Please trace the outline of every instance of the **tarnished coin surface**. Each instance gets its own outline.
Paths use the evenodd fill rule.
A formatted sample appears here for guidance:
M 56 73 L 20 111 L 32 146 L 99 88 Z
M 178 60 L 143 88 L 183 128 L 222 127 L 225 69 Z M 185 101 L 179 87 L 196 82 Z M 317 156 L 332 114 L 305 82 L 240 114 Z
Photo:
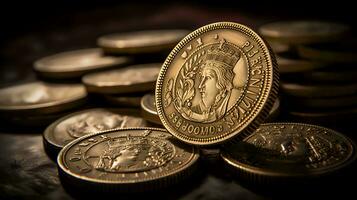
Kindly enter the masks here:
M 88 134 L 97 132 L 116 128 L 139 127 L 144 127 L 148 125 L 145 120 L 139 117 L 139 113 L 135 110 L 127 109 L 116 109 L 97 108 L 80 111 L 63 117 L 52 123 L 45 131 L 43 136 L 44 138 L 44 143 L 47 153 L 56 155 L 66 144 L 78 138 Z
M 333 130 L 318 126 L 298 123 L 273 123 L 261 125 L 255 133 L 245 139 L 240 143 L 224 151 L 222 155 L 225 162 L 242 173 L 239 174 L 250 176 L 253 180 L 261 180 L 258 178 L 266 178 L 285 177 L 289 178 L 298 177 L 311 177 L 326 174 L 337 170 L 350 164 L 355 158 L 355 146 L 353 142 L 343 135 Z
M 63 183 L 72 183 L 73 187 L 88 189 L 106 191 L 121 191 L 130 192 L 158 188 L 177 181 L 190 175 L 198 160 L 199 156 L 197 149 L 195 147 L 186 145 L 177 140 L 164 129 L 144 128 L 134 128 L 130 129 L 121 129 L 108 131 L 79 138 L 63 148 L 59 154 L 58 161 L 60 178 Z
M 211 145 L 221 143 L 233 138 L 240 139 L 252 133 L 256 128 L 267 116 L 277 96 L 278 84 L 278 76 L 277 67 L 274 56 L 267 45 L 257 34 L 247 27 L 236 23 L 226 22 L 219 22 L 202 27 L 185 37 L 168 56 L 159 74 L 155 92 L 157 110 L 162 123 L 169 132 L 178 138 L 188 143 L 199 145 Z
M 86 73 L 98 70 L 115 66 L 126 65 L 132 61 L 127 57 L 119 57 L 107 56 L 103 55 L 103 51 L 97 47 L 93 49 L 84 49 L 66 52 L 60 53 L 43 58 L 39 60 L 34 63 L 34 68 L 36 72 L 45 77 L 58 79 L 59 78 L 74 78 L 79 77 Z
M 341 24 L 319 21 L 281 21 L 267 24 L 260 27 L 259 32 L 267 39 L 273 41 L 291 44 L 303 44 L 325 42 L 329 42 L 337 40 L 342 38 L 347 35 L 350 30 L 348 26 Z
M 8 112 L 19 113 L 26 112 L 30 114 L 38 114 L 59 112 L 68 109 L 75 107 L 79 105 L 84 102 L 86 95 L 86 91 L 84 86 L 80 84 L 55 84 L 36 81 L 35 82 L 31 82 L 12 86 L 5 88 L 0 89 L 0 112 Z
M 162 125 L 162 124 L 156 110 L 155 98 L 154 94 L 148 94 L 144 96 L 143 96 L 141 100 L 141 106 L 142 116 L 147 120 L 153 123 L 157 124 Z
M 157 53 L 159 52 L 171 50 L 181 39 L 190 32 L 186 30 L 152 30 L 150 31 L 143 31 L 124 33 L 113 34 L 100 37 L 97 42 L 99 46 L 103 48 L 106 52 L 110 53 L 129 54 Z
M 154 89 L 157 78 L 161 67 L 161 63 L 151 63 L 149 64 L 145 64 L 135 65 L 124 68 L 112 70 L 85 75 L 82 80 L 86 87 L 88 92 L 110 94 L 116 94 L 129 93 L 150 91 Z

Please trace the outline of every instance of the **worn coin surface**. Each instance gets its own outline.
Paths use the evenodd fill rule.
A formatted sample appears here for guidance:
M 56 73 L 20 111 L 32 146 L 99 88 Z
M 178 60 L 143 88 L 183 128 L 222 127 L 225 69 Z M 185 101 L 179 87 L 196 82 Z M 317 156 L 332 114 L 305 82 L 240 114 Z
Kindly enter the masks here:
M 47 152 L 51 155 L 56 155 L 65 145 L 74 140 L 78 138 L 88 134 L 97 132 L 116 128 L 137 127 L 144 127 L 148 125 L 145 120 L 139 117 L 139 113 L 134 110 L 128 109 L 117 109 L 95 108 L 73 113 L 69 115 L 63 117 L 54 122 L 49 126 L 48 126 L 43 135 L 44 139 L 44 145 Z
M 156 53 L 170 50 L 185 36 L 190 32 L 186 30 L 152 30 L 150 31 L 143 31 L 124 33 L 113 34 L 100 37 L 97 42 L 99 46 L 103 48 L 105 52 L 111 53 L 128 54 Z
M 155 92 L 157 110 L 162 123 L 169 132 L 178 138 L 188 143 L 199 145 L 211 145 L 221 143 L 233 138 L 240 139 L 252 133 L 261 122 L 265 120 L 277 96 L 278 84 L 278 76 L 277 67 L 274 56 L 267 45 L 257 34 L 247 27 L 236 23 L 226 22 L 219 22 L 202 27 L 185 37 L 168 56 L 160 72 Z
M 5 88 L 0 89 L 0 112 L 15 113 L 19 113 L 38 114 L 46 114 L 58 112 L 70 109 L 84 103 L 86 95 L 86 91 L 84 86 L 80 84 L 55 84 L 36 81 L 32 82 L 16 85 Z
M 355 158 L 355 146 L 353 142 L 343 135 L 333 130 L 318 126 L 298 123 L 273 123 L 261 125 L 255 133 L 248 137 L 242 142 L 224 151 L 222 157 L 227 164 L 239 171 L 241 175 L 248 175 L 254 180 L 260 180 L 260 178 L 293 177 L 311 177 L 326 174 L 340 169 L 351 163 Z
M 58 157 L 59 172 L 62 183 L 72 183 L 72 187 L 91 189 L 97 191 L 128 191 L 136 192 L 142 190 L 155 189 L 177 181 L 190 175 L 197 163 L 199 156 L 197 149 L 195 147 L 186 145 L 177 140 L 164 129 L 144 128 L 133 128 L 129 129 L 118 129 L 85 136 L 74 141 L 61 150 Z
M 92 49 L 84 49 L 66 52 L 60 53 L 43 58 L 39 60 L 34 63 L 34 68 L 36 72 L 45 77 L 57 79 L 62 78 L 74 78 L 82 76 L 86 73 L 115 66 L 121 66 L 126 65 L 132 61 L 127 57 L 122 57 L 104 56 L 102 50 L 98 48 L 94 48 Z
M 143 117 L 147 120 L 153 123 L 157 124 L 162 125 L 162 124 L 158 115 L 156 107 L 155 98 L 154 94 L 147 94 L 143 96 L 141 100 L 141 112 Z
M 149 64 L 145 64 L 135 65 L 124 68 L 94 73 L 86 75 L 82 78 L 82 81 L 85 85 L 88 91 L 93 93 L 114 94 L 118 94 L 140 92 L 151 91 L 155 88 L 155 84 L 162 64 L 160 63 L 151 63 Z
M 259 32 L 267 39 L 273 41 L 290 44 L 303 44 L 325 42 L 329 42 L 340 39 L 349 33 L 350 29 L 348 26 L 341 24 L 319 21 L 281 21 L 267 24 L 260 27 Z

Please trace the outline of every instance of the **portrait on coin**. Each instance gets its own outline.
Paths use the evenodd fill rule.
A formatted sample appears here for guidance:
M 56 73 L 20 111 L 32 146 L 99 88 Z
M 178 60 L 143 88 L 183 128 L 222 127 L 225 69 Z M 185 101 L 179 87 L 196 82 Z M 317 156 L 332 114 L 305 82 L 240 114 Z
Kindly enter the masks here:
M 203 55 L 198 59 L 195 70 L 194 66 L 192 71 L 185 69 L 181 70 L 182 79 L 180 80 L 178 85 L 175 106 L 180 112 L 182 116 L 186 119 L 192 120 L 197 122 L 208 123 L 215 121 L 223 117 L 228 110 L 234 105 L 236 100 L 241 94 L 247 79 L 247 64 L 245 59 L 239 48 L 228 43 L 224 39 L 221 42 L 210 45 L 202 49 L 198 55 Z M 185 90 L 181 90 L 180 85 L 186 86 Z

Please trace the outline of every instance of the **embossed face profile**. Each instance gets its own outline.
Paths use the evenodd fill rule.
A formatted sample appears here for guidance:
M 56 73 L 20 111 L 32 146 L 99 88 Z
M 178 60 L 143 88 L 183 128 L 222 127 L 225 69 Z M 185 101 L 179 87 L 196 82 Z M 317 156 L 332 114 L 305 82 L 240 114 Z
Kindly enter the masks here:
M 137 171 L 146 170 L 159 167 L 163 165 L 173 158 L 174 153 L 172 144 L 148 137 L 133 137 L 129 136 L 126 138 L 122 137 L 112 139 L 107 142 L 107 146 L 104 150 L 100 156 L 98 161 L 96 165 L 96 169 L 99 170 L 111 172 L 118 172 Z
M 92 113 L 92 114 L 85 117 L 80 118 L 74 123 L 70 124 L 67 128 L 67 133 L 71 136 L 75 138 L 77 138 L 87 134 L 110 129 L 118 127 L 121 127 L 126 122 L 126 118 L 109 112 L 99 112 L 97 113 Z
M 185 91 L 178 89 L 176 101 L 176 108 L 182 111 L 182 115 L 184 118 L 198 122 L 209 123 L 217 120 L 223 117 L 225 114 L 236 102 L 231 100 L 231 96 L 233 93 L 235 99 L 241 95 L 240 92 L 242 88 L 245 85 L 247 77 L 247 65 L 245 62 L 244 58 L 241 58 L 241 53 L 239 49 L 223 40 L 219 43 L 214 44 L 202 49 L 200 54 L 196 55 L 196 63 L 189 63 L 192 65 L 196 64 L 196 72 L 194 69 L 190 72 L 186 72 L 187 76 L 182 73 L 183 79 L 181 82 L 184 87 L 188 86 Z M 202 59 L 197 59 L 198 56 L 202 56 Z M 182 100 L 186 100 L 186 102 L 182 102 Z

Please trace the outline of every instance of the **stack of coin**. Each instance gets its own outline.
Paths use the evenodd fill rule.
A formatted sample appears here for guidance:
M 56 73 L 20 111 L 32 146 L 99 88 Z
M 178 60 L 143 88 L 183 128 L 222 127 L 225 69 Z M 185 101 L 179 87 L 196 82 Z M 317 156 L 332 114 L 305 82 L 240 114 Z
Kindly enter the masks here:
M 346 25 L 328 22 L 310 21 L 288 21 L 284 22 L 277 22 L 264 25 L 260 29 L 260 33 L 269 41 L 274 44 L 273 49 L 277 55 L 277 59 L 281 75 L 281 87 L 283 104 L 282 104 L 284 112 L 292 119 L 299 121 L 319 123 L 325 125 L 331 125 L 331 122 L 336 123 L 336 117 L 345 121 L 348 119 L 352 120 L 356 117 L 357 95 L 357 71 L 354 66 L 357 62 L 356 57 L 357 53 L 354 48 L 355 40 L 350 33 L 350 28 Z

